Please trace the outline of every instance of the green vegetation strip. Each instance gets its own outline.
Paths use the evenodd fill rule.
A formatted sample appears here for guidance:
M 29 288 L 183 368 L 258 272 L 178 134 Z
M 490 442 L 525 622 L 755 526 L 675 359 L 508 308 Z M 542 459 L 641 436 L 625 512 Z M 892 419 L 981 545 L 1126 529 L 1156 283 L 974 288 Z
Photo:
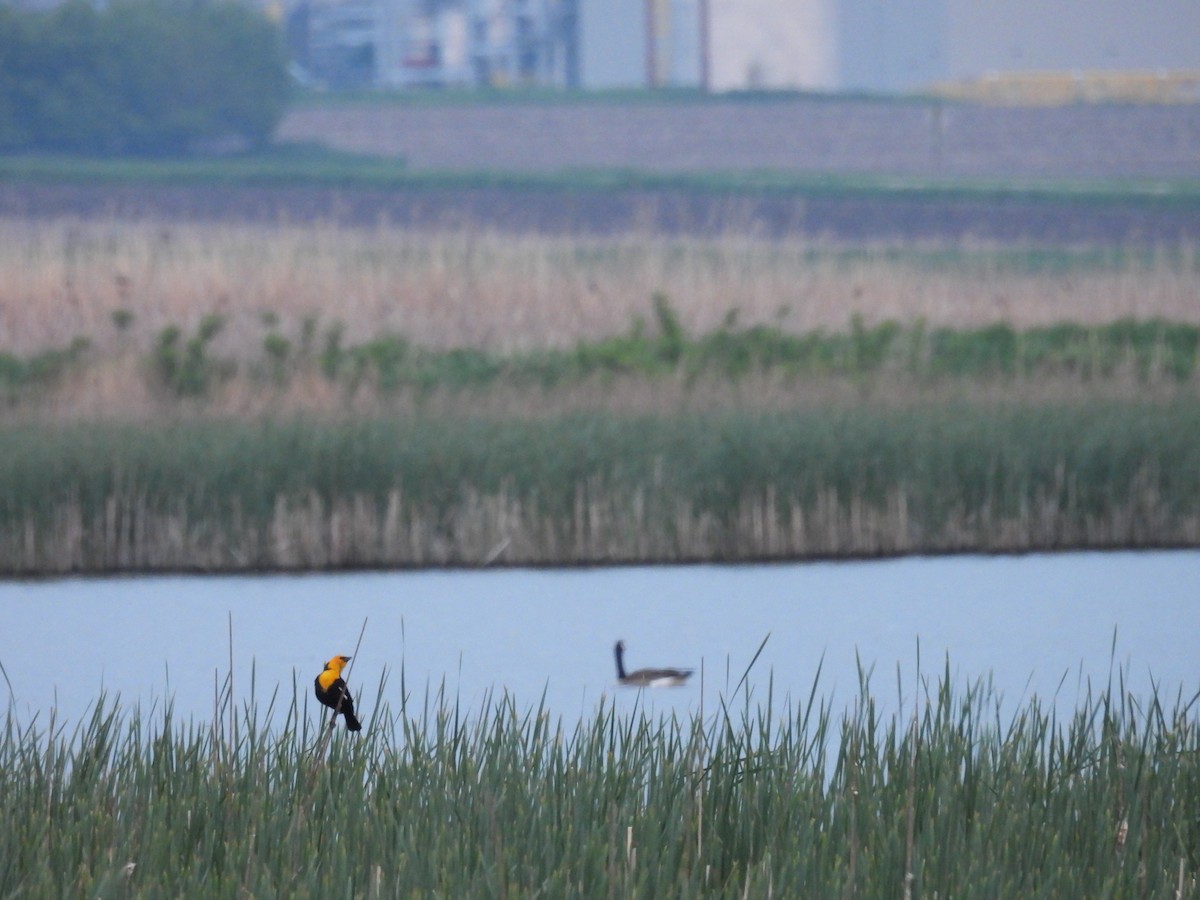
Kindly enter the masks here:
M 733 559 L 955 550 L 1022 550 L 1088 546 L 1194 545 L 1200 541 L 1200 401 L 1187 397 L 1171 403 L 1096 402 L 1057 407 L 946 405 L 894 410 L 864 408 L 784 413 L 719 413 L 670 417 L 576 415 L 519 422 L 423 417 L 374 421 L 194 422 L 172 425 L 6 426 L 0 432 L 0 558 L 6 571 L 144 568 L 255 568 L 482 563 L 500 545 L 506 562 L 555 564 L 696 559 Z
M 1142 381 L 1186 382 L 1195 373 L 1200 346 L 1200 325 L 1125 320 L 1094 327 L 1066 324 L 1018 330 L 1004 323 L 970 330 L 900 326 L 890 322 L 869 328 L 856 316 L 848 333 L 812 332 L 798 336 L 771 325 L 740 327 L 732 314 L 721 329 L 695 338 L 689 337 L 664 296 L 656 296 L 656 326 L 639 321 L 625 334 L 594 342 L 579 342 L 572 350 L 549 350 L 505 355 L 464 348 L 436 352 L 414 346 L 401 336 L 382 337 L 352 347 L 342 345 L 340 327 L 327 330 L 318 362 L 330 380 L 371 378 L 382 388 L 486 387 L 498 382 L 553 387 L 600 375 L 630 374 L 654 377 L 682 373 L 689 378 L 714 375 L 735 380 L 750 373 L 772 372 L 791 377 L 840 376 L 865 379 L 888 375 L 920 380 L 1065 376 L 1087 380 L 1102 380 L 1127 371 Z M 204 332 L 200 331 L 191 380 L 180 380 L 184 368 L 174 362 L 176 336 L 160 348 L 160 363 L 167 350 L 167 383 L 202 394 L 205 373 Z M 263 341 L 271 372 L 278 378 L 293 353 L 292 344 L 271 334 Z M 311 341 L 299 360 L 312 355 Z
M 1193 179 L 1049 180 L 1010 180 L 795 173 L 778 171 L 667 173 L 628 169 L 574 169 L 541 172 L 409 170 L 403 158 L 385 158 L 343 153 L 308 144 L 281 144 L 259 152 L 216 157 L 184 157 L 171 159 L 12 155 L 0 158 L 0 182 L 119 184 L 220 184 L 254 186 L 305 186 L 394 190 L 436 189 L 586 192 L 655 191 L 753 196 L 858 196 L 881 199 L 1119 203 L 1151 208 L 1194 208 L 1200 201 L 1200 182 Z
M 1196 896 L 1200 856 L 1200 735 L 1193 697 L 1134 699 L 1118 684 L 1084 694 L 1072 714 L 1060 716 L 1034 698 L 1011 713 L 983 682 L 955 687 L 947 674 L 923 682 L 909 714 L 881 717 L 865 683 L 853 712 L 837 716 L 815 683 L 807 702 L 778 717 L 736 694 L 716 715 L 654 720 L 644 714 L 620 715 L 607 703 L 573 728 L 500 695 L 469 711 L 440 694 L 390 709 L 383 679 L 359 736 L 336 731 L 326 745 L 306 691 L 262 712 L 254 700 L 224 693 L 213 723 L 180 723 L 170 714 L 127 713 L 103 695 L 83 723 L 20 722 L 11 705 L 0 740 L 0 784 L 8 819 L 0 834 L 0 892 L 5 896 L 176 896 L 601 897 L 1003 897 Z
M 857 315 L 846 333 L 818 331 L 797 335 L 772 325 L 739 326 L 733 313 L 717 331 L 689 337 L 664 294 L 655 295 L 655 324 L 638 319 L 626 333 L 595 341 L 580 341 L 572 348 L 503 353 L 474 348 L 431 349 L 415 345 L 401 335 L 384 335 L 355 345 L 344 342 L 341 322 L 320 326 L 315 318 L 306 318 L 294 337 L 287 336 L 274 318 L 263 339 L 261 356 L 244 362 L 221 358 L 210 348 L 226 323 L 219 315 L 206 316 L 190 335 L 171 325 L 159 332 L 149 369 L 166 388 L 181 396 L 206 396 L 219 382 L 240 376 L 278 388 L 299 374 L 318 370 L 326 380 L 354 390 L 366 382 L 385 394 L 408 388 L 424 395 L 436 389 L 486 389 L 499 385 L 553 389 L 600 377 L 634 376 L 652 379 L 681 376 L 690 383 L 707 376 L 735 382 L 751 374 L 771 373 L 793 379 L 850 378 L 867 385 L 881 378 L 903 378 L 916 388 L 948 380 L 1031 382 L 1049 377 L 1076 379 L 1082 384 L 1103 382 L 1125 374 L 1144 384 L 1186 384 L 1195 376 L 1200 358 L 1200 325 L 1127 320 L 1091 327 L 1065 323 L 1022 330 L 1003 323 L 976 329 L 905 327 L 889 322 L 867 327 Z M 79 337 L 68 347 L 49 350 L 28 359 L 0 353 L 0 386 L 17 395 L 22 388 L 52 384 L 71 369 L 87 366 L 89 342 Z M 1070 265 L 1028 260 L 1023 265 Z

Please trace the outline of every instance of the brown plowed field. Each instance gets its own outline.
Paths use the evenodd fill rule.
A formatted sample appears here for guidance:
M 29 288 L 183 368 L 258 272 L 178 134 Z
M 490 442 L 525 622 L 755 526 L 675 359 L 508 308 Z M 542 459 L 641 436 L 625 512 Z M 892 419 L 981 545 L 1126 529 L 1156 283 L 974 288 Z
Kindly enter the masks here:
M 403 158 L 416 170 L 554 171 L 584 167 L 684 172 L 770 170 L 807 173 L 850 173 L 1014 179 L 1200 178 L 1200 105 L 1081 105 L 1047 108 L 1018 108 L 962 104 L 821 98 L 693 102 L 490 104 L 452 106 L 376 105 L 295 108 L 277 131 L 280 141 L 315 141 L 348 151 Z
M 313 142 L 348 151 L 403 157 L 413 170 L 542 172 L 589 168 L 676 172 L 772 170 L 805 173 L 984 178 L 1007 184 L 1052 180 L 1200 178 L 1200 106 L 1077 106 L 1046 109 L 1019 109 L 953 104 L 810 98 L 668 103 L 518 103 L 467 105 L 374 104 L 300 107 L 288 114 L 277 133 L 281 141 Z M 1070 244 L 1167 244 L 1200 240 L 1200 202 L 1092 201 L 1011 195 L 995 199 L 931 194 L 823 193 L 808 196 L 649 189 L 597 190 L 482 188 L 357 189 L 316 187 L 45 185 L 0 183 L 0 215 L 217 221 L 325 221 L 351 225 L 391 224 L 427 229 L 475 227 L 503 231 L 572 234 L 607 234 L 635 231 L 694 234 L 743 233 L 855 242 L 968 240 Z

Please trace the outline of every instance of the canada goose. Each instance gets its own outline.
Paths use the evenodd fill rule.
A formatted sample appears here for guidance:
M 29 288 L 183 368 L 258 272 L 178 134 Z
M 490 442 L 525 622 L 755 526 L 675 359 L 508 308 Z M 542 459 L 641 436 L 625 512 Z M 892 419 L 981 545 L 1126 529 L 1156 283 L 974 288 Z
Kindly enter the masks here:
M 641 687 L 655 687 L 682 686 L 693 673 L 693 669 L 661 668 L 643 668 L 627 674 L 625 670 L 623 657 L 625 648 L 623 640 L 617 640 L 614 649 L 618 682 L 623 685 Z

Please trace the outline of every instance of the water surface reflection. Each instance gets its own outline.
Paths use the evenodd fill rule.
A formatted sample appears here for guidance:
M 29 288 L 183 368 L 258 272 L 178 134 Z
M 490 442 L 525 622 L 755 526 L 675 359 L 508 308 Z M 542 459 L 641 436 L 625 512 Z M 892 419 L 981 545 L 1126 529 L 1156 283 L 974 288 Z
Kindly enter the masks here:
M 351 675 L 367 720 L 384 670 L 388 671 L 384 699 L 399 707 L 402 668 L 410 697 L 443 688 L 470 709 L 490 692 L 509 692 L 523 708 L 544 702 L 569 722 L 611 696 L 621 710 L 643 702 L 657 712 L 711 710 L 731 692 L 766 637 L 770 636 L 748 679 L 754 699 L 764 699 L 770 681 L 777 703 L 806 701 L 820 667 L 819 695 L 843 706 L 857 693 L 857 660 L 873 670 L 873 692 L 885 706 L 912 700 L 919 645 L 921 674 L 937 677 L 948 659 L 958 680 L 991 677 L 1010 711 L 1031 694 L 1073 705 L 1082 683 L 1107 684 L 1111 661 L 1124 670 L 1128 689 L 1145 694 L 1154 682 L 1171 697 L 1200 690 L 1195 640 L 1200 636 L 1200 551 L 1006 557 L 915 558 L 851 563 L 554 570 L 435 571 L 251 577 L 153 577 L 0 583 L 0 660 L 11 686 L 12 707 L 22 723 L 56 708 L 59 719 L 78 720 L 102 688 L 144 708 L 172 696 L 178 716 L 206 719 L 212 715 L 214 680 L 229 671 L 231 622 L 235 693 L 245 701 L 253 674 L 260 705 L 277 686 L 290 701 L 293 678 L 307 698 L 313 677 L 333 653 L 351 653 L 367 622 Z M 703 668 L 685 688 L 644 692 L 616 687 L 612 645 L 623 637 L 629 666 L 667 665 Z

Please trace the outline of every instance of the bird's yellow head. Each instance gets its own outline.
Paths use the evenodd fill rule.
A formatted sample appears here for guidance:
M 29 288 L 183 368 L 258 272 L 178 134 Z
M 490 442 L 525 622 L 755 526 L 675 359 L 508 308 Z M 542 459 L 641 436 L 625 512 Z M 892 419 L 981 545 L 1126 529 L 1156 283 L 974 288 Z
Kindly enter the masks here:
M 343 655 L 339 655 L 331 658 L 326 664 L 325 670 L 340 674 L 345 665 L 350 661 L 351 657 Z

